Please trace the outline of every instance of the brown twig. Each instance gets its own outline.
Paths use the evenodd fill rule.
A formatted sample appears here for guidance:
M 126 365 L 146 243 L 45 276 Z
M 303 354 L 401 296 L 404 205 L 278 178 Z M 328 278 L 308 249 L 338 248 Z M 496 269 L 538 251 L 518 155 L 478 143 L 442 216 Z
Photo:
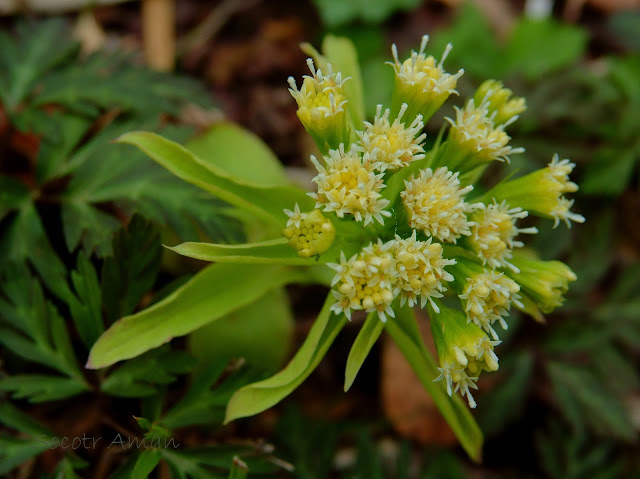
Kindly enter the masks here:
M 175 34 L 175 0 L 142 0 L 142 29 L 145 55 L 147 63 L 150 67 L 160 71 L 170 71 L 174 69 L 176 47 Z

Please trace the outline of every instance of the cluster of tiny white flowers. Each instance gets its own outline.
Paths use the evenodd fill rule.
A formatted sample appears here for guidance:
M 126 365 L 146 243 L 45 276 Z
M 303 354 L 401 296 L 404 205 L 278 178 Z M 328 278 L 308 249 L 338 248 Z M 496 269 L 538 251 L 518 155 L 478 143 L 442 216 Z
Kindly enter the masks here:
M 419 114 L 407 128 L 402 121 L 402 117 L 406 111 L 407 105 L 403 104 L 397 117 L 391 124 L 389 120 L 390 110 L 386 109 L 382 114 L 382 105 L 378 105 L 375 117 L 374 123 L 365 122 L 365 130 L 356 132 L 360 140 L 357 145 L 360 150 L 368 154 L 374 170 L 382 172 L 395 170 L 407 166 L 412 162 L 424 158 L 425 154 L 422 144 L 427 134 L 421 133 L 424 125 Z
M 386 323 L 387 316 L 395 317 L 390 306 L 393 300 L 400 295 L 402 305 L 407 301 L 411 307 L 416 304 L 421 297 L 422 307 L 433 297 L 439 298 L 446 289 L 442 283 L 454 280 L 453 276 L 443 269 L 448 265 L 455 264 L 455 260 L 443 258 L 442 246 L 438 243 L 432 243 L 431 239 L 424 241 L 417 241 L 415 231 L 410 238 L 404 239 L 398 237 L 383 244 L 381 240 L 366 247 L 359 253 L 348 259 L 342 253 L 340 263 L 331 263 L 327 265 L 336 272 L 332 284 L 338 287 L 332 292 L 337 300 L 332 309 L 335 313 L 344 313 L 350 320 L 352 311 L 363 310 L 367 312 L 378 312 L 380 319 Z M 439 309 L 432 301 L 435 310 Z
M 467 150 L 483 161 L 488 162 L 495 160 L 510 163 L 509 155 L 524 152 L 524 148 L 513 148 L 509 145 L 510 137 L 505 131 L 505 125 L 495 126 L 493 119 L 496 113 L 490 113 L 489 104 L 486 100 L 476 107 L 474 100 L 470 99 L 464 108 L 454 107 L 456 111 L 456 119 L 445 118 L 451 125 L 449 137 L 452 142 Z
M 391 249 L 391 242 L 383 243 L 379 239 L 377 243 L 372 243 L 357 254 L 347 260 L 342 252 L 340 263 L 328 263 L 329 267 L 335 270 L 336 274 L 332 282 L 332 286 L 338 285 L 333 293 L 337 301 L 331 309 L 337 314 L 344 313 L 350 320 L 352 311 L 364 310 L 368 312 L 377 311 L 381 321 L 386 322 L 387 316 L 396 317 L 390 305 L 398 292 L 394 275 L 395 271 L 395 262 Z
M 560 193 L 571 193 L 578 191 L 578 185 L 570 181 L 569 175 L 575 167 L 574 163 L 567 159 L 560 160 L 556 153 L 552 160 L 548 165 L 546 169 L 548 172 L 548 177 L 555 182 Z M 582 223 L 586 220 L 583 216 L 572 212 L 570 210 L 574 203 L 574 200 L 570 200 L 563 196 L 560 196 L 556 206 L 551 213 L 554 218 L 554 228 L 557 227 L 561 220 L 565 222 L 569 228 L 572 222 Z
M 499 369 L 498 358 L 494 351 L 494 347 L 500 344 L 500 341 L 490 340 L 485 336 L 480 336 L 475 343 L 452 347 L 451 353 L 438 369 L 440 374 L 434 381 L 445 380 L 448 395 L 460 391 L 462 396 L 467 398 L 470 407 L 475 409 L 476 403 L 470 389 L 478 389 L 476 383 L 482 370 L 495 371 Z
M 522 308 L 519 295 L 520 287 L 517 283 L 502 273 L 491 270 L 484 270 L 483 272 L 468 279 L 463 293 L 458 296 L 463 300 L 463 305 L 469 321 L 474 323 L 488 333 L 497 340 L 498 336 L 493 327 L 494 322 L 498 322 L 504 330 L 509 329 L 504 317 L 508 315 L 512 303 Z
M 402 305 L 408 302 L 409 306 L 417 305 L 419 296 L 421 300 L 421 305 L 423 309 L 429 299 L 434 310 L 439 311 L 437 306 L 431 298 L 440 298 L 446 289 L 442 282 L 448 282 L 453 281 L 454 277 L 443 269 L 447 266 L 455 264 L 455 260 L 443 258 L 443 247 L 438 243 L 432 243 L 431 237 L 426 241 L 416 241 L 416 231 L 414 230 L 411 237 L 403 239 L 397 235 L 392 247 L 396 263 L 396 269 L 398 285 Z
M 466 370 L 466 367 L 453 361 L 450 361 L 437 368 L 440 373 L 440 375 L 434 379 L 434 382 L 444 380 L 446 384 L 447 392 L 449 396 L 460 390 L 462 397 L 466 396 L 470 407 L 474 409 L 477 405 L 471 393 L 470 389 L 478 389 L 477 382 L 479 376 L 469 376 Z M 452 387 L 455 382 L 455 389 Z
M 462 188 L 457 173 L 450 172 L 446 167 L 441 167 L 434 172 L 429 168 L 422 170 L 416 178 L 412 177 L 409 181 L 405 181 L 405 190 L 400 194 L 408 214 L 410 226 L 442 241 L 455 243 L 461 235 L 470 235 L 473 222 L 467 219 L 467 214 L 482 205 L 465 203 L 463 197 L 474 188 L 470 185 Z
M 461 70 L 455 74 L 450 74 L 444 71 L 443 64 L 452 48 L 452 44 L 448 44 L 440 60 L 437 64 L 434 56 L 427 56 L 424 52 L 429 39 L 428 34 L 422 37 L 420 48 L 418 52 L 412 51 L 410 57 L 403 62 L 400 62 L 396 45 L 392 45 L 392 51 L 394 63 L 391 63 L 395 71 L 398 80 L 407 85 L 416 86 L 420 88 L 422 93 L 448 94 L 457 93 L 456 88 L 457 81 L 465 72 Z
M 288 77 L 288 82 L 290 86 L 289 91 L 300 107 L 304 109 L 316 121 L 320 119 L 319 117 L 328 117 L 344 111 L 344 105 L 348 102 L 342 89 L 344 82 L 350 78 L 343 79 L 340 72 L 334 74 L 330 65 L 328 65 L 328 74 L 324 75 L 320 69 L 315 69 L 312 58 L 308 58 L 307 64 L 313 76 L 305 75 L 301 88 L 299 90 L 293 77 Z
M 578 185 L 571 181 L 569 177 L 570 173 L 572 172 L 576 165 L 568 159 L 559 160 L 559 156 L 555 153 L 551 161 L 547 166 L 549 176 L 558 183 L 561 193 L 570 192 L 576 192 L 578 189 Z
M 511 208 L 504 202 L 490 204 L 476 210 L 472 216 L 473 222 L 469 243 L 483 263 L 487 264 L 493 268 L 508 267 L 517 273 L 518 269 L 508 261 L 512 256 L 512 249 L 524 246 L 524 243 L 514 238 L 520 233 L 533 234 L 537 233 L 537 227 L 517 228 L 516 221 L 528 216 L 528 212 L 519 208 Z
M 485 82 L 463 108 L 457 108 L 444 144 L 439 141 L 428 156 L 423 146 L 427 135 L 422 132 L 425 124 L 455 90 L 462 71 L 450 75 L 442 67 L 452 45 L 447 46 L 440 61 L 424 53 L 429 37 L 424 35 L 419 50 L 401 63 L 395 44 L 392 48 L 395 83 L 391 110 L 378 105 L 373 121 L 354 126 L 344 107 L 347 102 L 340 73 L 325 75 L 308 60 L 312 76 L 306 76 L 299 91 L 293 78 L 289 78 L 290 91 L 299 106 L 297 114 L 322 153 L 322 159 L 310 156 L 318 174 L 312 179 L 318 190 L 307 194 L 315 200 L 314 212 L 286 211 L 289 218 L 284 233 L 300 256 L 309 257 L 329 250 L 340 219 L 352 219 L 362 224 L 362 233 L 345 226 L 345 250 L 358 251 L 348 258 L 342 250 L 338 261 L 326 265 L 335 272 L 330 291 L 335 299 L 330 311 L 351 318 L 355 310 L 376 314 L 383 323 L 396 316 L 391 304 L 430 307 L 432 324 L 440 361 L 440 374 L 435 380 L 444 380 L 449 395 L 459 391 L 472 408 L 477 405 L 471 393 L 481 372 L 498 370 L 498 358 L 493 349 L 500 343 L 495 323 L 507 330 L 505 319 L 513 305 L 524 310 L 523 298 L 533 302 L 531 291 L 542 299 L 534 304 L 557 304 L 571 277 L 567 271 L 559 280 L 556 266 L 547 265 L 549 279 L 542 287 L 529 279 L 529 271 L 543 268 L 526 262 L 512 251 L 525 245 L 516 236 L 537 233 L 536 227 L 519 227 L 515 224 L 530 213 L 555 219 L 554 228 L 560 220 L 582 222 L 585 218 L 569 211 L 573 203 L 562 195 L 579 189 L 568 177 L 575 165 L 556 156 L 544 170 L 538 170 L 535 177 L 523 177 L 517 185 L 502 182 L 473 203 L 464 199 L 474 188 L 469 184 L 489 161 L 510 162 L 510 155 L 523 152 L 524 148 L 512 148 L 506 129 L 526 107 L 526 102 L 496 81 Z M 437 305 L 449 287 L 456 290 L 464 312 Z M 366 246 L 352 244 L 355 238 L 374 239 Z M 323 216 L 321 212 L 334 213 L 338 219 Z M 543 289 L 547 282 L 558 292 Z M 523 266 L 523 276 L 515 263 Z
M 311 159 L 318 171 L 318 175 L 312 179 L 318 186 L 318 193 L 308 193 L 316 202 L 316 207 L 328 212 L 333 212 L 342 219 L 346 213 L 353 215 L 357 221 L 364 221 L 365 226 L 376 219 L 380 224 L 384 224 L 383 216 L 391 216 L 389 212 L 384 210 L 388 206 L 389 201 L 381 197 L 380 192 L 385 186 L 382 174 L 375 173 L 366 157 L 366 152 L 362 158 L 355 147 L 346 152 L 342 143 L 338 150 L 330 150 L 328 156 L 323 157 L 326 167 L 321 164 L 313 155 Z

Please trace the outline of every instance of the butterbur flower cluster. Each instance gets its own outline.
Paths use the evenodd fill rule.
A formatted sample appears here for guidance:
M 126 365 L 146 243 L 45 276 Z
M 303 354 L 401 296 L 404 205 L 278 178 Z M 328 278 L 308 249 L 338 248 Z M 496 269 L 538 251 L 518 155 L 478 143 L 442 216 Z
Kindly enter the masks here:
M 378 105 L 374 119 L 356 125 L 347 113 L 350 100 L 342 86 L 347 80 L 322 57 L 307 61 L 312 74 L 305 77 L 300 90 L 293 79 L 289 80 L 301 122 L 317 143 L 322 156 L 310 158 L 318 173 L 313 179 L 315 190 L 307 194 L 315 200 L 315 209 L 303 212 L 293 204 L 284 233 L 290 246 L 302 257 L 314 256 L 333 270 L 331 313 L 351 319 L 359 311 L 373 315 L 385 323 L 395 321 L 399 308 L 427 308 L 438 355 L 439 375 L 432 379 L 442 382 L 449 395 L 458 392 L 475 408 L 474 392 L 481 372 L 498 370 L 499 362 L 495 349 L 500 343 L 500 332 L 508 328 L 511 309 L 518 309 L 537 318 L 561 305 L 569 283 L 577 278 L 562 262 L 538 260 L 531 251 L 524 248 L 527 237 L 538 232 L 530 223 L 529 215 L 567 223 L 584 221 L 583 217 L 571 211 L 574 201 L 565 197 L 579 188 L 568 178 L 575 165 L 555 155 L 547 167 L 500 183 L 481 195 L 474 186 L 490 162 L 510 163 L 510 157 L 525 150 L 513 146 L 507 130 L 526 109 L 526 102 L 496 80 L 487 80 L 448 120 L 449 130 L 426 151 L 424 125 L 453 93 L 463 72 L 446 73 L 443 63 L 452 46 L 448 45 L 440 61 L 425 53 L 428 37 L 424 36 L 419 49 L 403 60 L 394 45 L 392 49 L 395 78 L 392 106 Z M 322 64 L 324 73 L 313 65 Z

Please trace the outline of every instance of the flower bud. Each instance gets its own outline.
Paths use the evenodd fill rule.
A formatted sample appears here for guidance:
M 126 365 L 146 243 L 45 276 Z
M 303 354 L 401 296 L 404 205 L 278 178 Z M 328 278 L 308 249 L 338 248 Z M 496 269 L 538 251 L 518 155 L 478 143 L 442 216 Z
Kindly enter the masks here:
M 469 389 L 477 389 L 476 382 L 481 371 L 494 371 L 498 369 L 498 358 L 493 350 L 501 341 L 491 341 L 486 334 L 474 322 L 468 322 L 465 314 L 458 310 L 448 308 L 440 305 L 438 314 L 433 309 L 430 311 L 431 327 L 439 358 L 440 367 L 438 369 L 441 374 L 435 381 L 445 379 L 448 395 L 460 390 L 462 397 L 466 396 L 470 407 L 475 408 L 476 404 Z M 455 383 L 455 389 L 451 389 Z
M 523 242 L 515 239 L 520 233 L 533 234 L 537 233 L 536 227 L 520 228 L 516 226 L 517 220 L 528 216 L 528 212 L 519 207 L 513 208 L 504 201 L 502 202 L 489 204 L 475 211 L 469 216 L 472 222 L 471 235 L 462 242 L 475 252 L 484 265 L 488 265 L 492 268 L 508 267 L 514 270 L 518 270 L 510 261 L 513 249 L 524 246 Z
M 345 144 L 349 143 L 350 132 L 347 123 L 347 113 L 344 107 L 348 101 L 344 93 L 343 84 L 349 78 L 343 79 L 340 73 L 334 74 L 328 64 L 328 75 L 324 75 L 320 69 L 315 69 L 312 59 L 308 59 L 307 63 L 313 76 L 305 76 L 299 91 L 295 81 L 291 76 L 288 80 L 290 86 L 289 91 L 298 104 L 297 114 L 304 127 L 313 138 L 321 152 L 327 153 L 329 149 L 337 149 L 341 143 Z
M 309 257 L 325 253 L 333 243 L 335 236 L 335 229 L 332 223 L 326 218 L 322 214 L 319 210 L 313 210 L 307 213 L 301 213 L 298 205 L 296 203 L 294 211 L 286 210 L 285 211 L 289 218 L 286 227 L 283 231 L 284 236 L 289 240 L 288 244 L 298 251 L 298 255 L 302 257 Z
M 452 125 L 449 134 L 446 145 L 447 166 L 462 173 L 470 171 L 480 166 L 485 165 L 495 160 L 510 163 L 509 155 L 525 152 L 523 148 L 513 148 L 508 145 L 510 137 L 504 130 L 504 125 L 495 125 L 492 119 L 492 115 L 489 109 L 489 104 L 486 100 L 477 104 L 471 98 L 463 108 L 454 107 L 456 111 L 456 119 L 445 118 Z
M 454 287 L 460 299 L 468 321 L 474 323 L 492 336 L 495 340 L 499 339 L 494 327 L 496 321 L 504 330 L 509 329 L 505 319 L 509 314 L 511 303 L 520 308 L 524 307 L 520 300 L 520 286 L 512 279 L 501 272 L 486 269 L 466 258 L 457 258 L 457 264 L 451 267 L 451 271 L 455 278 Z
M 570 227 L 572 221 L 580 223 L 584 222 L 584 217 L 570 211 L 573 201 L 564 197 L 562 193 L 570 193 L 578 190 L 578 186 L 569 180 L 569 176 L 575 165 L 567 159 L 560 160 L 556 153 L 548 166 L 516 179 L 500 183 L 483 196 L 483 201 L 505 201 L 515 207 L 520 207 L 532 213 L 540 216 L 554 219 L 554 229 L 562 219 Z
M 454 75 L 444 72 L 443 63 L 452 48 L 451 44 L 447 45 L 440 61 L 436 63 L 434 56 L 426 56 L 424 52 L 428 39 L 428 35 L 424 35 L 422 40 L 419 52 L 412 51 L 410 58 L 400 62 L 396 45 L 391 46 L 394 59 L 394 63 L 390 63 L 395 71 L 395 84 L 393 93 L 392 108 L 394 115 L 399 112 L 402 104 L 408 104 L 408 109 L 406 113 L 408 118 L 414 118 L 420 114 L 425 124 L 443 104 L 452 93 L 457 93 L 456 88 L 457 81 L 463 74 L 463 69 Z
M 505 88 L 501 82 L 496 80 L 487 80 L 478 88 L 474 96 L 474 102 L 479 105 L 485 100 L 488 104 L 489 115 L 493 115 L 492 119 L 495 126 L 502 125 L 507 126 L 515 121 L 521 113 L 526 110 L 526 102 L 524 98 L 520 97 L 511 98 L 513 92 L 509 89 Z
M 519 272 L 506 271 L 507 274 L 521 286 L 521 291 L 534 301 L 543 313 L 549 313 L 563 304 L 564 300 L 563 296 L 568 289 L 569 282 L 577 279 L 575 273 L 565 264 L 559 261 L 546 261 L 531 259 L 520 255 L 512 257 L 511 262 L 518 268 Z

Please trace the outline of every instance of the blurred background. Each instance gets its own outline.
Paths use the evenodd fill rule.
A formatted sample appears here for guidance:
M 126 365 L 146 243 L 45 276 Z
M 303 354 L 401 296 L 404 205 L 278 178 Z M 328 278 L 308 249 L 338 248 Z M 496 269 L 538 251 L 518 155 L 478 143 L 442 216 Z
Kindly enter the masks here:
M 604 479 L 640 477 L 640 3 L 636 0 L 225 0 L 221 1 L 169 0 L 0 0 L 0 473 L 12 478 L 229 477 L 235 455 L 249 465 L 249 477 L 354 478 L 523 478 Z M 178 180 L 129 147 L 111 141 L 129 130 L 153 130 L 182 142 L 205 133 L 213 126 L 230 120 L 271 150 L 295 179 L 308 180 L 308 158 L 317 148 L 298 120 L 286 77 L 300 78 L 308 72 L 300 44 L 307 41 L 318 48 L 327 33 L 349 37 L 359 52 L 369 119 L 378 103 L 389 104 L 393 80 L 389 49 L 394 42 L 402 54 L 418 47 L 423 33 L 431 35 L 427 51 L 438 59 L 449 41 L 454 45 L 444 67 L 446 71 L 466 70 L 458 85 L 460 96 L 449 101 L 427 127 L 428 138 L 434 139 L 445 118 L 487 78 L 498 79 L 527 101 L 528 109 L 511 128 L 512 144 L 527 149 L 511 161 L 523 173 L 548 164 L 554 152 L 578 164 L 572 178 L 580 187 L 574 209 L 588 220 L 571 228 L 541 223 L 533 244 L 545 258 L 565 261 L 578 275 L 565 304 L 540 324 L 514 313 L 500 350 L 501 370 L 481 383 L 475 415 L 486 437 L 483 462 L 470 462 L 400 353 L 383 336 L 348 394 L 342 392 L 344 362 L 360 324 L 350 323 L 316 372 L 282 405 L 258 416 L 221 427 L 224 405 L 234 390 L 278 368 L 306 335 L 327 293 L 321 287 L 288 287 L 286 296 L 261 305 L 286 319 L 272 334 L 245 334 L 262 320 L 260 309 L 243 312 L 241 327 L 203 331 L 201 340 L 181 339 L 107 371 L 84 371 L 88 349 L 106 324 L 161 299 L 189 279 L 202 265 L 162 250 L 161 245 L 205 238 L 220 242 L 240 242 L 249 232 L 224 203 Z M 147 434 L 176 438 L 184 447 L 160 456 L 139 448 L 106 448 L 117 435 L 142 438 Z M 49 438 L 103 437 L 98 447 L 61 447 Z M 207 338 L 224 336 L 228 349 L 210 353 Z M 240 165 L 246 150 L 230 145 L 227 154 Z M 86 325 L 88 317 L 99 317 L 98 333 Z M 497 164 L 488 176 L 503 173 Z

